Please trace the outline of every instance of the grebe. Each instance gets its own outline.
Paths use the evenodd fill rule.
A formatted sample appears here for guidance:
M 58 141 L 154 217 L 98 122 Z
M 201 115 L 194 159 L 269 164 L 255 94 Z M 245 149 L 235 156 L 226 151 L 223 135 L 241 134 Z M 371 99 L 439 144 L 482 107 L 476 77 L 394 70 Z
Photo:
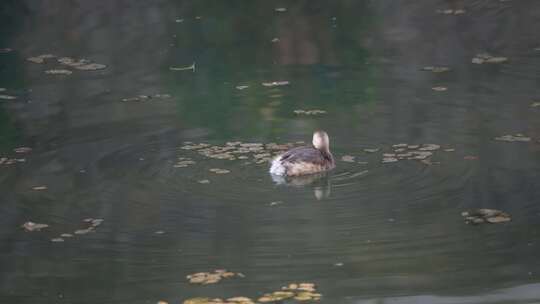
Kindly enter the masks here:
M 309 147 L 300 147 L 292 149 L 277 157 L 273 161 L 270 170 L 271 174 L 283 176 L 296 176 L 317 173 L 333 169 L 335 165 L 334 159 L 329 149 L 329 138 L 326 132 L 322 131 L 316 131 L 313 135 L 312 143 L 313 145 Z

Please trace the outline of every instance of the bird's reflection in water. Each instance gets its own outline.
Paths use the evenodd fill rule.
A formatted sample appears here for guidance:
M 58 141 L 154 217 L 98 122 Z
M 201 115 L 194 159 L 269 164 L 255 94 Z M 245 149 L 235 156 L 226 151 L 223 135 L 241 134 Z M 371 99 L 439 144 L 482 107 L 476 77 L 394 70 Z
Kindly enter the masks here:
M 313 174 L 297 176 L 283 176 L 275 175 L 271 174 L 272 180 L 278 185 L 290 186 L 295 187 L 311 187 L 317 200 L 321 200 L 330 197 L 331 191 L 330 172 L 322 172 Z

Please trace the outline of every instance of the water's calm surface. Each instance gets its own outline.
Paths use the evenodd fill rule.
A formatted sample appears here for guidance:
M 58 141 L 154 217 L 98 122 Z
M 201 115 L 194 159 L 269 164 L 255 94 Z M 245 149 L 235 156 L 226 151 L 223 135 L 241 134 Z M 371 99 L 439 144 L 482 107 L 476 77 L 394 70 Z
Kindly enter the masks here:
M 239 295 L 255 297 L 293 281 L 317 282 L 325 303 L 539 303 L 540 297 L 540 109 L 529 106 L 540 98 L 540 8 L 539 1 L 430 1 L 234 1 L 36 1 L 4 0 L 0 6 L 0 48 L 14 49 L 0 54 L 0 87 L 17 100 L 0 100 L 0 157 L 26 157 L 26 162 L 0 167 L 0 303 L 153 303 L 161 299 L 176 303 L 193 296 L 225 297 Z M 334 156 L 353 155 L 356 163 L 339 161 L 336 171 L 307 185 L 276 185 L 267 172 L 268 165 L 206 158 L 193 151 L 180 149 L 185 141 L 223 145 L 229 141 L 260 143 L 309 141 L 313 130 L 323 128 L 330 134 Z M 381 155 L 398 143 L 436 143 L 455 152 L 437 151 L 431 166 L 411 160 L 381 165 Z M 76 71 L 70 76 L 45 75 L 44 70 L 60 67 L 53 58 L 43 65 L 29 62 L 25 58 L 47 53 L 91 60 L 109 66 L 102 71 Z M 513 215 L 510 224 L 466 226 L 460 213 L 469 208 L 499 208 Z M 184 278 L 188 273 L 226 268 L 248 276 L 207 286 L 190 285 Z M 81 221 L 88 217 L 105 219 L 96 231 L 55 244 L 51 239 L 87 226 Z M 508 63 L 474 65 L 470 59 L 483 52 L 510 58 Z M 531 142 L 498 142 L 492 138 L 519 132 L 531 138 Z M 143 94 L 170 94 L 173 98 L 134 102 L 121 100 Z M 27 220 L 51 225 L 41 232 L 25 232 L 20 226 Z M 319 116 L 295 116 L 295 109 L 320 109 L 328 112 Z M 453 69 L 445 74 L 420 71 L 423 66 L 447 66 Z M 173 168 L 179 157 L 189 157 L 197 163 L 185 168 Z M 436 14 L 437 9 L 466 9 L 463 15 Z M 23 146 L 34 148 L 31 153 L 16 156 L 12 149 Z M 288 86 L 264 87 L 261 82 L 290 81 Z M 196 62 L 194 71 L 169 71 L 169 67 L 186 67 Z M 207 171 L 218 167 L 232 172 L 221 175 Z M 379 153 L 364 153 L 364 148 L 380 148 Z M 449 88 L 442 93 L 431 89 L 437 85 Z M 287 12 L 275 12 L 276 7 L 287 7 Z M 31 190 L 44 184 L 46 191 Z

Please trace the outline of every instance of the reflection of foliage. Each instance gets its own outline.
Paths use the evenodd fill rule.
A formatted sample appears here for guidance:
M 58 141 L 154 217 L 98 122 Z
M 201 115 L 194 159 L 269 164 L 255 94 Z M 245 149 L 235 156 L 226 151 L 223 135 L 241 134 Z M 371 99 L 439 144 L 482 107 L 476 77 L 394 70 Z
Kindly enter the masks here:
M 21 22 L 22 18 L 21 16 L 28 12 L 24 1 L 18 0 L 2 0 L 0 3 L 0 48 L 4 47 L 5 41 L 6 39 L 10 38 L 13 33 L 13 29 L 17 27 Z
M 288 12 L 282 15 L 274 11 L 276 4 L 266 1 L 255 2 L 235 1 L 219 2 L 196 1 L 182 8 L 184 21 L 175 25 L 175 32 L 179 47 L 174 50 L 176 60 L 169 65 L 176 66 L 188 65 L 193 61 L 197 61 L 197 71 L 193 74 L 189 72 L 171 73 L 169 92 L 178 97 L 182 120 L 191 125 L 209 128 L 221 135 L 242 133 L 247 134 L 265 134 L 269 127 L 275 128 L 281 119 L 293 117 L 295 109 L 324 109 L 330 112 L 349 111 L 353 105 L 374 103 L 375 98 L 375 66 L 367 64 L 370 54 L 364 47 L 364 39 L 374 21 L 369 13 L 370 7 L 366 2 L 348 1 L 297 1 L 287 6 Z M 320 55 L 335 58 L 308 65 L 297 64 L 276 65 L 275 47 L 270 40 L 289 28 L 289 23 L 300 18 L 312 31 L 304 39 L 310 41 L 319 51 Z M 292 86 L 275 89 L 261 87 L 261 81 L 290 80 Z M 237 84 L 250 85 L 248 89 L 239 91 L 234 88 Z M 274 121 L 271 127 L 261 121 L 269 117 Z M 302 33 L 301 27 L 294 34 Z M 201 20 L 195 19 L 200 14 Z M 333 27 L 334 22 L 340 26 Z
M 0 107 L 0 152 L 5 152 L 14 148 L 19 137 L 19 133 L 13 124 L 7 113 Z
M 23 1 L 17 0 L 4 0 L 0 2 L 0 48 L 5 48 L 12 47 L 11 41 L 19 29 L 20 29 L 23 17 L 28 11 Z M 23 71 L 19 68 L 18 70 L 16 67 L 17 56 L 15 52 L 0 54 L 0 87 L 16 88 L 21 78 Z

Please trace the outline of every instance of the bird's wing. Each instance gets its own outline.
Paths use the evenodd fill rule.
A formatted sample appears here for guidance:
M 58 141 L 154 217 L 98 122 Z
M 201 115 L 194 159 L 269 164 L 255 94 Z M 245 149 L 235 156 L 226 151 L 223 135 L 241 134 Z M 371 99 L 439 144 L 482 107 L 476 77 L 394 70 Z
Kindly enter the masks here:
M 298 147 L 288 151 L 281 155 L 281 161 L 287 161 L 292 163 L 301 162 L 310 162 L 320 164 L 324 163 L 325 160 L 324 157 L 320 151 L 314 148 L 310 147 Z

